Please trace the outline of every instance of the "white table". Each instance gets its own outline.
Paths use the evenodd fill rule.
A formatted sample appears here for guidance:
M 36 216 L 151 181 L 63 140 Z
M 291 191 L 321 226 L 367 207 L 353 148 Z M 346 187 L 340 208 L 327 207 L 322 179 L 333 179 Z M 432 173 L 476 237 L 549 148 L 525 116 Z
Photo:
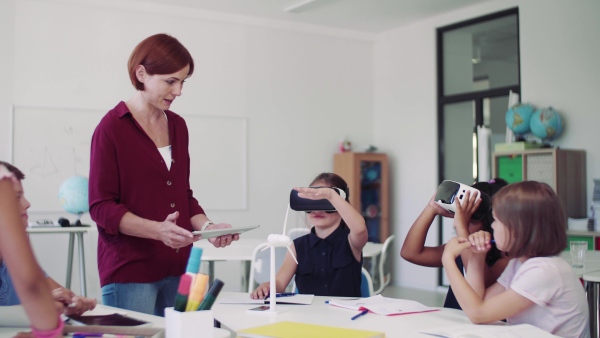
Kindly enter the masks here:
M 87 288 L 85 270 L 84 245 L 83 238 L 83 234 L 87 232 L 90 228 L 89 226 L 77 226 L 67 227 L 53 226 L 43 227 L 28 227 L 26 231 L 30 234 L 53 234 L 60 233 L 69 234 L 69 240 L 67 264 L 67 272 L 65 286 L 67 289 L 71 289 L 73 259 L 74 243 L 74 237 L 77 236 L 78 246 L 79 266 L 81 291 L 81 295 L 87 298 Z
M 394 316 L 383 316 L 370 313 L 355 320 L 351 320 L 352 316 L 359 312 L 328 305 L 324 301 L 332 297 L 315 296 L 311 305 L 286 305 L 278 304 L 276 308 L 286 308 L 285 312 L 275 315 L 263 314 L 248 314 L 245 310 L 257 306 L 253 304 L 219 304 L 219 298 L 212 307 L 216 320 L 221 323 L 221 327 L 234 332 L 245 329 L 282 321 L 290 321 L 321 325 L 336 326 L 353 329 L 358 329 L 374 331 L 384 331 L 386 338 L 403 337 L 432 337 L 418 332 L 418 331 L 438 327 L 472 323 L 462 311 L 448 308 L 442 308 L 438 311 Z M 221 294 L 225 295 L 232 292 L 224 292 Z
M 103 315 L 117 313 L 125 314 L 137 319 L 152 323 L 152 326 L 144 326 L 139 328 L 140 330 L 145 331 L 144 333 L 140 332 L 139 334 L 144 334 L 144 336 L 148 335 L 152 335 L 152 338 L 165 338 L 165 333 L 164 329 L 166 324 L 164 317 L 156 316 L 138 312 L 117 308 L 99 304 L 94 310 L 84 313 L 87 315 Z M 27 327 L 0 327 L 0 337 L 12 337 L 19 332 L 27 332 L 31 330 Z M 220 338 L 231 337 L 229 331 L 222 329 L 216 329 L 215 327 L 213 334 L 213 338 Z
M 203 249 L 202 262 L 208 264 L 208 273 L 211 286 L 215 275 L 214 264 L 217 261 L 240 261 L 242 264 L 241 285 L 244 292 L 248 287 L 248 280 L 250 272 L 250 267 L 253 253 L 255 248 L 259 245 L 267 241 L 264 239 L 256 239 L 243 238 L 233 242 L 230 246 L 223 248 L 217 248 L 207 240 L 200 240 L 194 243 L 194 246 L 199 247 Z M 363 257 L 372 259 L 371 268 L 376 266 L 376 260 L 380 253 L 384 244 L 368 242 L 363 249 Z M 373 271 L 370 272 L 373 276 Z

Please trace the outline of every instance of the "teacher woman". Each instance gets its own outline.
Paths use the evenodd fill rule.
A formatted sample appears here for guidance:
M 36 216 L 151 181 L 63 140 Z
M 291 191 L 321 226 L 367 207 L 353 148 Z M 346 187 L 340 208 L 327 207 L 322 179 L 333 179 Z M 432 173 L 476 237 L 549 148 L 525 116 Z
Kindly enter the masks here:
M 173 306 L 180 277 L 184 272 L 193 242 L 201 238 L 190 231 L 232 227 L 228 224 L 212 224 L 194 196 L 189 184 L 190 168 L 188 129 L 183 118 L 169 110 L 174 100 L 182 94 L 183 83 L 193 74 L 194 62 L 188 50 L 174 37 L 164 34 L 158 34 L 146 38 L 135 47 L 128 61 L 129 76 L 137 92 L 126 102 L 120 102 L 102 118 L 92 137 L 89 188 L 90 215 L 98 227 L 98 262 L 103 304 L 136 311 L 163 316 L 165 307 Z M 209 240 L 217 247 L 224 247 L 239 239 L 239 234 L 223 236 Z

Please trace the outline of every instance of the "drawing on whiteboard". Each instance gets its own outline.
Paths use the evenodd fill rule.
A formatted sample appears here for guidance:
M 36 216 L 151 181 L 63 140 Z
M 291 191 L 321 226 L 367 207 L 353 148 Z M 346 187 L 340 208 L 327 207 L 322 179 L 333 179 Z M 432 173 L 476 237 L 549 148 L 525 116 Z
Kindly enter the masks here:
M 38 174 L 43 177 L 47 177 L 56 173 L 58 173 L 58 168 L 57 168 L 47 147 L 45 147 L 44 152 L 40 159 L 30 168 L 32 173 Z

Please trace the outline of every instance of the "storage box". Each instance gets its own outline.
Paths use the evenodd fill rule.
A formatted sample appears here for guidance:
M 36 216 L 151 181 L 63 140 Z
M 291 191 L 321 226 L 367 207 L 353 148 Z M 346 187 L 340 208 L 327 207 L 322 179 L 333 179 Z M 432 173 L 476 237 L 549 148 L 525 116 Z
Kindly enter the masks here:
M 498 177 L 503 179 L 510 183 L 514 183 L 523 181 L 523 159 L 521 155 L 516 156 L 506 156 L 498 157 Z

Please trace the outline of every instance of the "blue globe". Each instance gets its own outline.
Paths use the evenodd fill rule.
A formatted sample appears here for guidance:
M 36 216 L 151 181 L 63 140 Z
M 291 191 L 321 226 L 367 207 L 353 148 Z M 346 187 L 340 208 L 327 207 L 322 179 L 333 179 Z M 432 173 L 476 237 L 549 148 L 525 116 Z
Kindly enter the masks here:
M 532 133 L 536 136 L 543 140 L 552 140 L 559 136 L 562 132 L 563 128 L 563 123 L 561 118 L 559 114 L 553 109 L 550 107 L 536 110 L 532 116 L 530 122 L 530 128 Z
M 506 113 L 505 120 L 507 125 L 514 133 L 519 135 L 528 133 L 530 130 L 530 120 L 535 110 L 533 106 L 526 104 L 517 104 L 508 109 Z
M 88 178 L 81 176 L 72 176 L 63 182 L 59 190 L 58 196 L 59 198 L 59 202 L 66 211 L 73 214 L 81 214 L 89 211 L 88 197 Z

